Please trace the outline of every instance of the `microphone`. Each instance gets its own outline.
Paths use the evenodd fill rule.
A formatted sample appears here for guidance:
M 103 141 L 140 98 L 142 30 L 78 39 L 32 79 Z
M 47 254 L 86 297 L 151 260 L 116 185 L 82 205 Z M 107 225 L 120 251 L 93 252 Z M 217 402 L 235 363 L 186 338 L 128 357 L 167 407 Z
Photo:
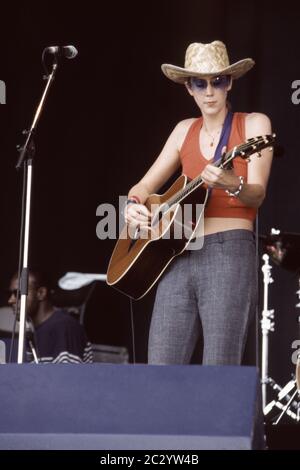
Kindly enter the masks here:
M 68 59 L 72 59 L 76 57 L 78 53 L 78 50 L 72 45 L 69 45 L 65 46 L 51 46 L 44 49 L 43 54 L 47 53 L 62 56 Z

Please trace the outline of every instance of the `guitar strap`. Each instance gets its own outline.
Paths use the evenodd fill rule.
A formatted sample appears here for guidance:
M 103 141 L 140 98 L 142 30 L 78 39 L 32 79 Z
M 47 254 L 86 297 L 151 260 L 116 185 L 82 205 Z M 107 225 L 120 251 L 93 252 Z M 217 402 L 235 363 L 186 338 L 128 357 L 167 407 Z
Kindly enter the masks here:
M 219 142 L 216 148 L 215 153 L 213 159 L 213 163 L 214 163 L 219 160 L 222 156 L 222 150 L 224 146 L 227 147 L 228 142 L 231 130 L 233 117 L 233 113 L 230 111 L 228 111 L 223 126 Z M 211 195 L 212 188 L 208 188 L 208 197 L 212 196 Z M 230 166 L 227 168 L 230 169 Z
M 222 131 L 219 142 L 216 149 L 213 159 L 213 162 L 215 162 L 222 157 L 222 149 L 225 145 L 227 147 L 228 142 L 231 130 L 232 123 L 233 117 L 233 113 L 230 111 L 228 111 L 223 126 Z

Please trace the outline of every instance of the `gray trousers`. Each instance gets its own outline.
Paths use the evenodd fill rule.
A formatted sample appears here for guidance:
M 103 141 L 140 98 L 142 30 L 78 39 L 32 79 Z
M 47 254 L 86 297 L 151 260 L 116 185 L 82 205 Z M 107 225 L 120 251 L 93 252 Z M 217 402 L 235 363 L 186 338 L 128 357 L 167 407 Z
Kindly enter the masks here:
M 174 259 L 163 275 L 158 286 L 150 328 L 148 350 L 148 363 L 153 364 L 189 364 L 195 345 L 202 326 L 204 346 L 203 355 L 203 365 L 237 365 L 241 363 L 249 322 L 256 306 L 256 283 L 255 246 L 253 233 L 247 230 L 232 230 L 205 236 L 203 249 L 186 252 Z

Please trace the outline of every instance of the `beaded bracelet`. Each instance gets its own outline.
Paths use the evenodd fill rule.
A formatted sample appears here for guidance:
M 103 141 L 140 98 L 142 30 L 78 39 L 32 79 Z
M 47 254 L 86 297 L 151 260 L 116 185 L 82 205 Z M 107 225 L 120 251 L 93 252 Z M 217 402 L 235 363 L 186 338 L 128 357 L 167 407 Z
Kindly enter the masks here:
M 240 193 L 243 187 L 244 183 L 244 178 L 243 176 L 239 176 L 240 183 L 236 191 L 234 192 L 230 192 L 229 190 L 225 190 L 228 195 L 232 197 L 238 197 L 238 196 Z

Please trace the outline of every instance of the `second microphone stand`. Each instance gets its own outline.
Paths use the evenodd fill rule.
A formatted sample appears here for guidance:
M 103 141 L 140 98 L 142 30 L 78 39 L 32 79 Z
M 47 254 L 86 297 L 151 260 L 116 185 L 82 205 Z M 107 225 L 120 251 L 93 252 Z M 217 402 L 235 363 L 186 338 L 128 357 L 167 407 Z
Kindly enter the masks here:
M 261 373 L 262 395 L 262 401 L 263 409 L 265 409 L 267 402 L 267 386 L 270 381 L 268 374 L 268 362 L 269 340 L 269 332 L 274 330 L 274 322 L 272 321 L 274 318 L 274 309 L 269 310 L 268 306 L 268 302 L 269 284 L 274 283 L 271 274 L 271 266 L 269 263 L 269 257 L 266 253 L 262 256 L 264 263 L 262 269 L 264 276 L 263 280 L 264 284 L 264 292 L 263 305 L 261 325 L 262 337 L 262 352 Z

